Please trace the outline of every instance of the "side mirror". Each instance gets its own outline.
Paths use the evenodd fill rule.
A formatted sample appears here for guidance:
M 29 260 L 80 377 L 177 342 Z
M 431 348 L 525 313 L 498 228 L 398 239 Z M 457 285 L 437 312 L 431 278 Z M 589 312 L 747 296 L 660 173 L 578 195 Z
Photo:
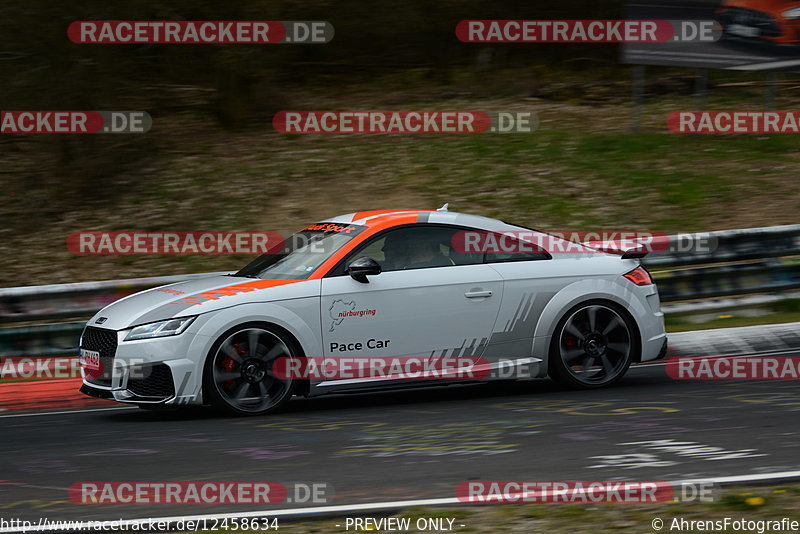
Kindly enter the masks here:
M 357 281 L 363 283 L 367 283 L 369 282 L 367 278 L 368 275 L 379 275 L 382 271 L 380 264 L 373 259 L 365 256 L 357 259 L 350 263 L 347 269 L 348 274 Z

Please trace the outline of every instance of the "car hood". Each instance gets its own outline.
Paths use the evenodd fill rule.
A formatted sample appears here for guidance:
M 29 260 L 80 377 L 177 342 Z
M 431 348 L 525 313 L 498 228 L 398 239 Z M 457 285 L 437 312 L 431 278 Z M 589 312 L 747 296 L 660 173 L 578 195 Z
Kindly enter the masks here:
M 296 295 L 292 288 L 301 282 L 300 286 L 309 286 L 308 281 L 286 280 L 268 280 L 218 275 L 205 278 L 199 278 L 158 287 L 133 294 L 116 301 L 102 309 L 90 319 L 87 325 L 106 329 L 119 330 L 142 324 L 178 317 L 197 315 L 247 302 L 279 300 L 305 295 Z

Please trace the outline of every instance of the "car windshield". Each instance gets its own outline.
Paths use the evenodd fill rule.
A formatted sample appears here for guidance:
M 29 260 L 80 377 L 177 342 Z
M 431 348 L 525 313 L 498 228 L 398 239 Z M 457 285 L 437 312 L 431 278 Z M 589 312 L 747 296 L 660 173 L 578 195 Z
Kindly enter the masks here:
M 333 223 L 319 223 L 310 226 L 287 239 L 285 245 L 279 253 L 268 253 L 260 256 L 240 270 L 233 276 L 270 279 L 282 279 L 299 280 L 307 278 L 326 260 L 354 237 L 367 228 L 359 225 Z

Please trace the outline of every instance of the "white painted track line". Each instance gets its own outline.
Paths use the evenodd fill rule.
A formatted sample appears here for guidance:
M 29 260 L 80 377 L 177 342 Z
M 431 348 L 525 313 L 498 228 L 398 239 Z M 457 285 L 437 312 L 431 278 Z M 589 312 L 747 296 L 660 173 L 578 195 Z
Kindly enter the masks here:
M 51 412 L 39 412 L 16 414 L 10 414 L 0 415 L 0 419 L 7 418 L 32 417 L 51 415 L 63 415 L 81 413 L 95 412 L 112 411 L 129 410 L 138 409 L 134 406 L 127 406 L 123 407 L 99 408 L 90 409 L 70 410 Z

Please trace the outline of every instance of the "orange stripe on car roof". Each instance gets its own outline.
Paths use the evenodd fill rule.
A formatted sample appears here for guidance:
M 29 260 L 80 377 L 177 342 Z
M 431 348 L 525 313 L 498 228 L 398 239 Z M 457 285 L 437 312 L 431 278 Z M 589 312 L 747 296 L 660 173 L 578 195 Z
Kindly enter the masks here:
M 430 211 L 432 210 L 406 209 L 394 209 L 392 210 L 380 210 L 364 211 L 355 213 L 352 220 L 353 222 L 370 217 L 374 217 L 378 215 L 395 214 L 402 212 L 412 212 L 416 213 Z

